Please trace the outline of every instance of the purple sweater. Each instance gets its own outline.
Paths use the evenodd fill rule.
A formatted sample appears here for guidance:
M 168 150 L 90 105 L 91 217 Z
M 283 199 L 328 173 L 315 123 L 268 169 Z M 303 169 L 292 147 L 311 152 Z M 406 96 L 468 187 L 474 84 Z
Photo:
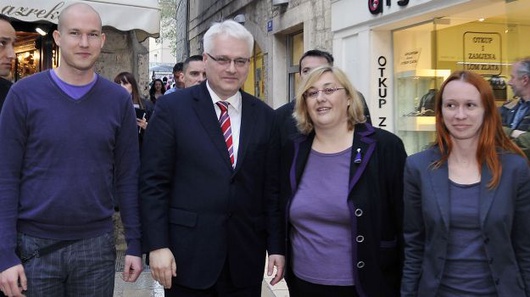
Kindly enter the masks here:
M 112 197 L 115 188 L 125 229 L 125 235 L 128 246 L 127 254 L 140 256 L 140 228 L 137 186 L 139 163 L 139 149 L 135 115 L 129 94 L 120 86 L 98 76 L 97 81 L 90 91 L 80 99 L 74 100 L 64 93 L 52 79 L 48 70 L 26 78 L 13 85 L 6 99 L 0 118 L 0 272 L 21 262 L 15 253 L 17 231 L 36 237 L 63 240 L 81 239 L 95 237 L 113 230 L 112 216 L 114 211 Z

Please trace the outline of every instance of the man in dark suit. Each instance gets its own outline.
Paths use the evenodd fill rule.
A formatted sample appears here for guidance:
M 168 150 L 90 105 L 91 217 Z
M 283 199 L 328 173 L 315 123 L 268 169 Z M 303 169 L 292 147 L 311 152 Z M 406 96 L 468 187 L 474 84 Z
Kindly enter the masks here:
M 144 246 L 149 255 L 151 275 L 166 288 L 165 296 L 260 296 L 265 260 L 265 251 L 269 254 L 268 274 L 272 275 L 274 266 L 278 271 L 271 284 L 277 283 L 282 277 L 284 264 L 283 249 L 278 202 L 269 194 L 266 178 L 268 170 L 269 143 L 272 130 L 273 110 L 260 100 L 240 90 L 248 74 L 253 45 L 253 37 L 243 26 L 230 20 L 213 25 L 204 35 L 204 59 L 208 81 L 163 97 L 157 104 L 144 140 L 140 178 L 140 189 Z

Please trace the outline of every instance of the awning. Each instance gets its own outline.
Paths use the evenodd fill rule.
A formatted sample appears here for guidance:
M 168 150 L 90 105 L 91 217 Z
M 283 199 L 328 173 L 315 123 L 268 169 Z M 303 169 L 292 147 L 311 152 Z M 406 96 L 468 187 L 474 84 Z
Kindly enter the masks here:
M 160 10 L 158 6 L 158 0 L 68 0 L 62 1 L 56 0 L 46 1 L 24 0 L 0 0 L 0 12 L 20 21 L 29 22 L 47 21 L 52 23 L 57 24 L 59 14 L 64 8 L 73 3 L 80 2 L 84 2 L 95 8 L 101 15 L 103 26 L 110 26 L 122 31 L 127 31 L 136 30 L 139 40 L 144 40 L 147 36 L 158 37 L 160 30 Z

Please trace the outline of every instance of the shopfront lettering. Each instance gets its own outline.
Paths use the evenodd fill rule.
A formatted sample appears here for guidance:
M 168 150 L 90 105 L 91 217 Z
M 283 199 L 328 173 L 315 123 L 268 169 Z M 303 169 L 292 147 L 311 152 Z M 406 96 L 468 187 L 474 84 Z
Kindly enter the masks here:
M 383 8 L 384 6 L 391 7 L 392 0 L 368 0 L 368 4 L 369 10 L 371 13 L 375 15 L 379 14 L 383 12 Z M 398 2 L 397 0 L 397 5 L 403 7 L 408 5 L 409 1 L 410 0 L 399 0 Z
M 496 64 L 476 64 L 470 63 L 472 64 L 468 64 L 465 66 L 466 70 L 475 71 L 499 71 L 501 70 L 500 65 Z
M 63 8 L 66 2 L 62 1 L 57 3 L 50 9 L 43 8 L 37 7 L 20 7 L 9 5 L 0 8 L 0 12 L 11 17 L 17 18 L 22 17 L 30 17 L 34 16 L 39 19 L 43 20 L 52 21 L 56 21 L 58 18 L 62 8 Z M 40 4 L 42 2 L 36 2 Z
M 468 53 L 468 59 L 488 60 L 496 60 L 496 57 L 494 53 Z
M 383 56 L 380 56 L 377 61 L 378 63 L 379 76 L 378 79 L 378 96 L 379 94 L 378 105 L 379 109 L 382 109 L 387 103 L 388 87 L 386 83 L 387 80 L 386 73 L 387 58 Z M 379 127 L 386 127 L 386 117 L 379 117 Z
M 475 37 L 472 39 L 474 43 L 484 43 L 489 44 L 493 42 L 493 38 L 483 37 Z

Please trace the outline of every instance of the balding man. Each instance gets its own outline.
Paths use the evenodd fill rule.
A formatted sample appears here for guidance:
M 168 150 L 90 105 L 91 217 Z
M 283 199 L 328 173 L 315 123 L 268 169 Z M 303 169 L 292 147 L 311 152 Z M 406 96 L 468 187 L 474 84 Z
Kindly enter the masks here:
M 124 279 L 131 282 L 137 279 L 142 269 L 140 245 L 140 228 L 137 186 L 139 162 L 139 150 L 135 112 L 129 95 L 124 88 L 94 73 L 94 65 L 99 56 L 105 40 L 99 14 L 87 4 L 77 3 L 66 7 L 59 16 L 58 29 L 52 35 L 61 52 L 61 62 L 58 68 L 38 73 L 18 82 L 11 89 L 6 99 L 0 118 L 0 231 L 0 289 L 8 296 L 113 296 L 115 268 L 115 248 L 113 228 L 113 191 L 118 201 L 128 246 L 126 250 Z

